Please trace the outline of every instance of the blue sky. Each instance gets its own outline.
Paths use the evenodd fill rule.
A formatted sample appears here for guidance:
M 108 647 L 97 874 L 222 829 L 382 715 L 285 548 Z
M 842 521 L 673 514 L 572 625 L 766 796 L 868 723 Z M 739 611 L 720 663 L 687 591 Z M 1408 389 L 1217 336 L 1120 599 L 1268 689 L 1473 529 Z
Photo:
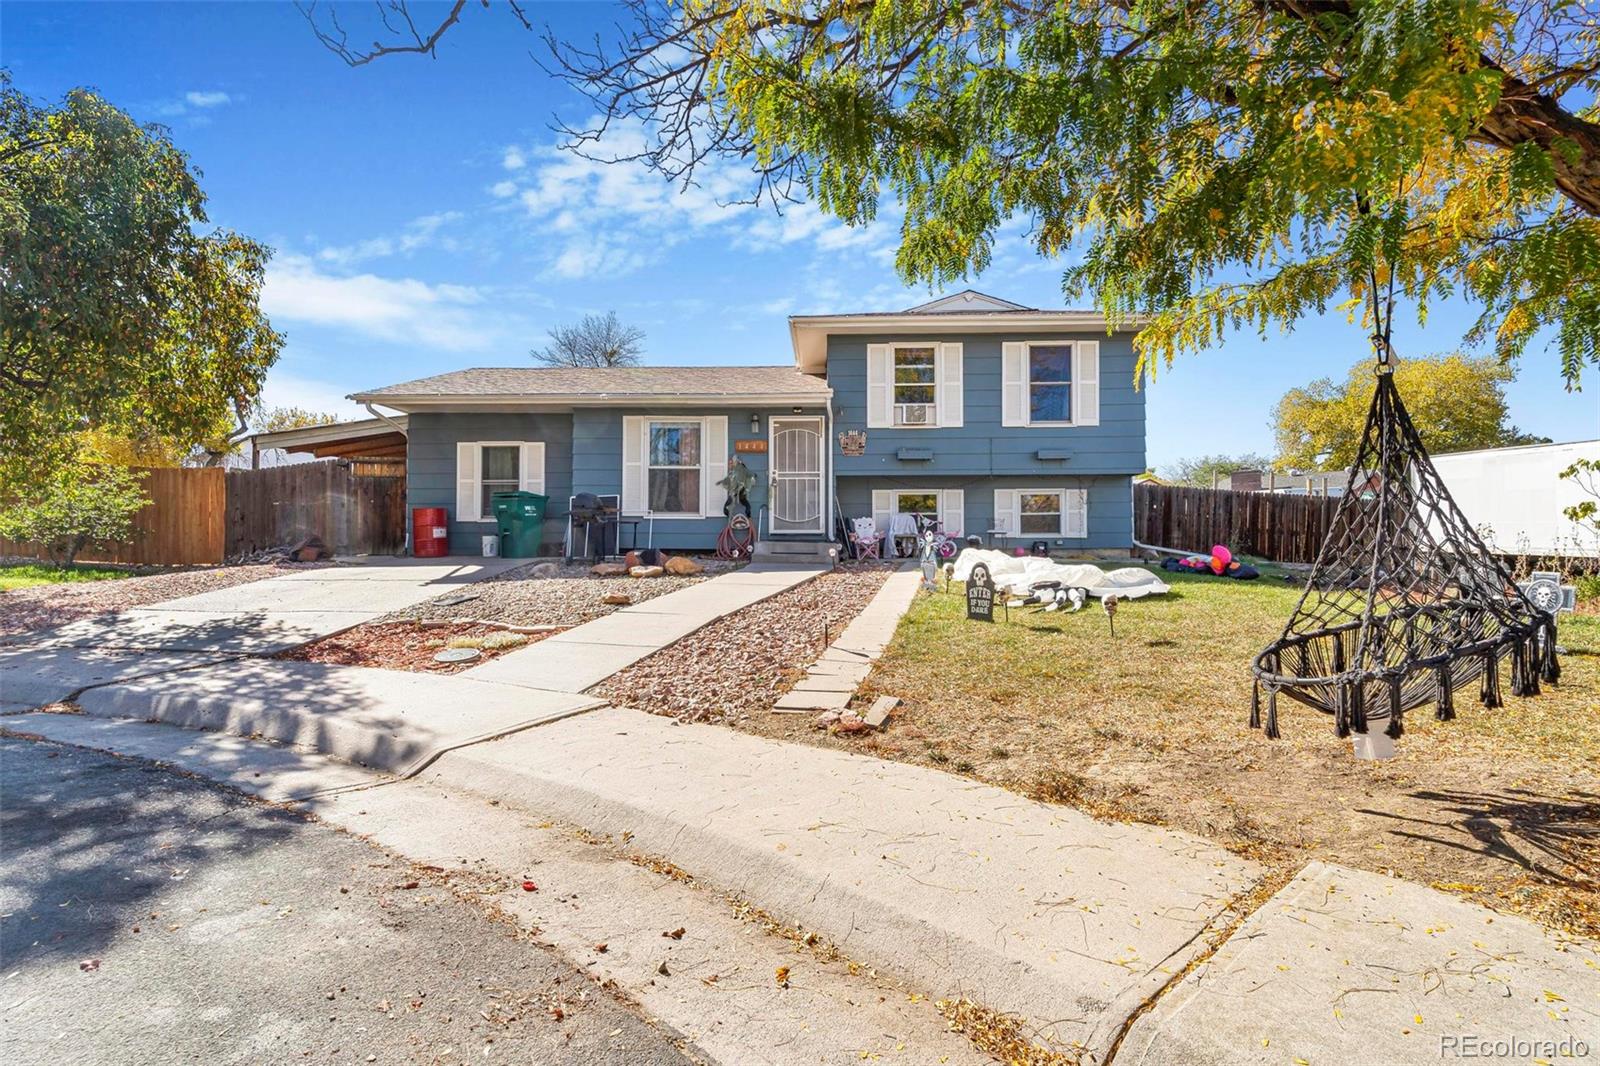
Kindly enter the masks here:
M 540 43 L 502 11 L 470 10 L 434 60 L 398 56 L 353 70 L 320 46 L 292 4 L 6 3 L 0 6 L 0 57 L 24 92 L 49 100 L 78 85 L 91 86 L 141 120 L 164 123 L 203 173 L 212 221 L 268 242 L 276 252 L 263 302 L 288 345 L 268 381 L 266 401 L 358 415 L 342 397 L 351 391 L 471 365 L 521 365 L 551 326 L 609 308 L 647 332 L 647 363 L 730 364 L 788 361 L 787 313 L 895 310 L 929 298 L 894 277 L 894 221 L 850 231 L 807 206 L 785 212 L 721 206 L 744 187 L 742 172 L 727 163 L 706 170 L 699 188 L 680 192 L 638 168 L 591 163 L 557 150 L 552 117 L 580 123 L 592 112 L 583 98 L 548 78 L 528 56 Z M 1366 349 L 1359 330 L 1332 314 L 1264 340 L 1248 333 L 1163 371 L 1149 389 L 1149 455 L 1155 465 L 1206 452 L 1271 451 L 1270 407 L 1287 388 L 1344 371 Z M 1564 392 L 1553 354 L 1535 350 L 1508 391 L 1514 423 L 1560 441 L 1600 436 L 1595 395 Z M 1013 231 L 973 287 L 1032 306 L 1059 306 L 1062 261 L 1041 261 Z M 1472 316 L 1460 305 L 1436 308 L 1425 331 L 1408 320 L 1397 339 L 1402 355 L 1452 349 Z M 565 37 L 607 32 L 617 12 L 604 3 L 550 3 L 532 9 Z M 354 40 L 368 39 L 376 27 L 371 4 L 338 5 Z M 441 7 L 418 4 L 419 19 Z

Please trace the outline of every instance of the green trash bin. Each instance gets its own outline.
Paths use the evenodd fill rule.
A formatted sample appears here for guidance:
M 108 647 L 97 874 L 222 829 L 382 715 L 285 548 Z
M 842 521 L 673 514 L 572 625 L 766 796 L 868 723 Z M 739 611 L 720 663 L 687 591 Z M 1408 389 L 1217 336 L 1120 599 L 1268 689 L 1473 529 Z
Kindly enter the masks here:
M 502 557 L 519 558 L 531 558 L 539 555 L 545 510 L 548 502 L 548 496 L 526 491 L 493 493 L 491 498 L 500 537 L 500 553 Z

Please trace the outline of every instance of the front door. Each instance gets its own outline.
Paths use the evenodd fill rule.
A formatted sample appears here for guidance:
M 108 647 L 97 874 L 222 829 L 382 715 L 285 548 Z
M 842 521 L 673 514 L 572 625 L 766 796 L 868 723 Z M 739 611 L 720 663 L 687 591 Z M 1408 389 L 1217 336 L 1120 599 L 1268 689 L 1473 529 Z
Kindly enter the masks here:
M 769 418 L 771 486 L 770 532 L 774 534 L 820 533 L 824 530 L 824 455 L 822 419 L 807 417 Z

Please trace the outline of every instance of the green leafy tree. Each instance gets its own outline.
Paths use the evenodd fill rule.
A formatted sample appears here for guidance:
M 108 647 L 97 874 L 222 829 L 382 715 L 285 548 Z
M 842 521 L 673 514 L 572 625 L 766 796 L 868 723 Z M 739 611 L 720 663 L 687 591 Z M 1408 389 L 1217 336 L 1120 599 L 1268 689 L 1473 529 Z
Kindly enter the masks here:
M 57 567 L 71 567 L 79 553 L 89 546 L 108 546 L 129 541 L 136 535 L 135 515 L 151 501 L 143 492 L 140 476 L 127 468 L 114 466 L 62 467 L 53 468 L 46 477 L 33 479 L 32 494 L 0 508 L 0 535 L 12 540 L 39 544 Z
M 56 106 L 37 105 L 0 73 L 0 409 L 0 482 L 14 489 L 69 463 L 87 430 L 133 439 L 169 441 L 183 451 L 199 441 L 240 432 L 283 342 L 259 309 L 258 298 L 269 253 L 264 246 L 226 230 L 202 231 L 207 219 L 197 173 L 160 127 L 142 126 L 89 90 L 73 90 Z
M 1557 0 L 1036 0 L 627 0 L 631 18 L 617 42 L 565 44 L 550 36 L 551 66 L 599 106 L 600 122 L 571 132 L 581 151 L 603 154 L 607 129 L 642 130 L 648 141 L 633 158 L 682 183 L 713 155 L 753 165 L 752 197 L 804 196 L 849 224 L 872 221 L 886 196 L 905 205 L 897 265 L 904 279 L 936 285 L 985 269 L 1004 224 L 1020 219 L 1035 249 L 1050 258 L 1081 240 L 1087 253 L 1064 272 L 1068 298 L 1092 294 L 1113 317 L 1153 314 L 1138 340 L 1142 373 L 1239 327 L 1265 330 L 1341 304 L 1369 323 L 1398 291 L 1424 311 L 1435 299 L 1465 293 L 1482 307 L 1467 343 L 1491 342 L 1505 359 L 1548 328 L 1569 386 L 1600 354 L 1600 138 L 1592 103 L 1600 86 L 1600 37 L 1591 5 Z M 458 0 L 440 14 L 409 13 L 403 0 L 388 0 L 366 46 L 352 47 L 342 25 L 312 7 L 307 14 L 325 43 L 352 65 L 394 52 L 433 55 L 470 6 Z
M 1565 517 L 1600 537 L 1600 460 L 1579 459 L 1561 472 L 1559 477 L 1573 482 L 1583 493 L 1591 498 L 1563 508 L 1563 513 Z
M 279 406 L 262 412 L 252 420 L 252 432 L 261 433 L 280 432 L 295 429 L 329 425 L 338 422 L 338 417 L 330 413 L 313 411 L 295 406 Z
M 1235 471 L 1248 470 L 1266 470 L 1272 465 L 1271 460 L 1254 453 L 1244 453 L 1236 456 L 1223 454 L 1205 455 L 1178 461 L 1165 469 L 1165 477 L 1174 484 L 1208 488 L 1212 487 L 1214 480 L 1226 477 Z
M 1401 360 L 1394 371 L 1395 382 L 1426 448 L 1436 453 L 1549 442 L 1547 438 L 1526 434 L 1509 424 L 1503 386 L 1515 376 L 1511 368 L 1490 357 L 1472 357 L 1456 353 L 1429 358 Z M 1373 374 L 1371 364 L 1364 361 L 1354 365 L 1343 383 L 1324 378 L 1288 391 L 1274 409 L 1279 469 L 1346 469 L 1356 458 L 1371 401 Z

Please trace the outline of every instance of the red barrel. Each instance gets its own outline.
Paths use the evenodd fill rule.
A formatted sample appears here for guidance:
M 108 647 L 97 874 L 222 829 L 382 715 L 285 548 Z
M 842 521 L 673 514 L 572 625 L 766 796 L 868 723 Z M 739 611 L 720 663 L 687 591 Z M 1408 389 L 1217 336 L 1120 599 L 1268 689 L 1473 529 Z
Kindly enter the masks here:
M 412 554 L 417 557 L 440 557 L 448 555 L 448 514 L 445 508 L 433 507 L 429 508 L 413 508 L 412 513 Z

